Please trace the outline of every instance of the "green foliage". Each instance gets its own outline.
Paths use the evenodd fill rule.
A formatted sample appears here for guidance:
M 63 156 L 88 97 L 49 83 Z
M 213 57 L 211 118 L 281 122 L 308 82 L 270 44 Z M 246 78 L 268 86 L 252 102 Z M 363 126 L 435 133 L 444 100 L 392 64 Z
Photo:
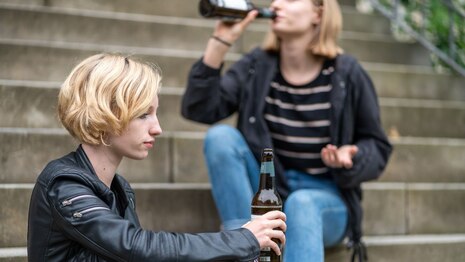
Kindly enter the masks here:
M 450 56 L 460 65 L 465 67 L 465 17 L 460 15 L 457 11 L 451 12 L 447 4 L 448 0 L 400 0 L 401 8 L 401 14 L 410 26 L 430 41 L 441 50 Z M 455 6 L 465 11 L 465 0 L 452 0 Z M 380 3 L 389 8 L 394 6 L 396 0 L 380 0 Z M 452 24 L 453 42 L 454 46 L 452 50 L 449 41 L 450 30 Z M 445 66 L 441 62 L 438 66 Z

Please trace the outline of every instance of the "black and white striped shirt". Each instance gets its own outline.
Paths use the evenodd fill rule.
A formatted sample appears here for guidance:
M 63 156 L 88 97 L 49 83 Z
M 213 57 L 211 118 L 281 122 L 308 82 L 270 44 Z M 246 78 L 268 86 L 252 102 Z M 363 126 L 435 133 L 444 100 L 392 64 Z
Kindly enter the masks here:
M 330 136 L 329 132 L 330 122 L 330 92 L 332 88 L 330 79 L 334 69 L 334 60 L 326 60 L 320 73 L 316 78 L 309 83 L 297 86 L 287 82 L 281 74 L 279 69 L 271 84 L 270 92 L 266 98 L 265 114 L 264 116 L 270 130 L 276 152 L 285 169 L 293 169 L 305 172 L 311 175 L 325 175 L 329 170 L 322 161 L 320 153 L 322 148 L 330 142 Z

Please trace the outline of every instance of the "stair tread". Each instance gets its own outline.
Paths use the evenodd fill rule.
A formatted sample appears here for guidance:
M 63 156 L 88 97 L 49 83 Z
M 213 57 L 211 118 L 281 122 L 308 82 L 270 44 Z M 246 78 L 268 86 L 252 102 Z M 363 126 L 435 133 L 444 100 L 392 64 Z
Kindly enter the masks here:
M 197 59 L 203 55 L 204 50 L 196 50 L 176 49 L 149 47 L 142 47 L 122 45 L 108 44 L 80 43 L 76 42 L 30 39 L 23 39 L 1 38 L 0 36 L 0 44 L 35 47 L 50 48 L 54 48 L 66 50 L 93 51 L 98 52 L 114 52 L 127 53 L 139 55 L 152 55 L 172 57 L 192 58 Z M 423 65 L 370 62 L 360 61 L 363 66 L 371 70 L 402 73 L 414 73 L 440 75 L 453 75 L 449 73 L 436 73 L 431 66 Z M 226 55 L 225 61 L 234 61 L 242 57 L 241 53 L 228 52 Z
M 429 99 L 405 98 L 391 97 L 379 96 L 380 105 L 384 106 L 399 107 L 409 107 L 432 108 L 443 109 L 447 108 L 454 109 L 465 109 L 465 103 L 462 101 L 451 100 Z M 15 87 L 42 88 L 46 88 L 59 89 L 62 83 L 54 81 L 26 80 L 0 79 L 0 86 Z M 163 86 L 159 93 L 163 94 L 178 95 L 183 95 L 186 87 L 171 87 Z
M 465 243 L 465 234 L 422 234 L 418 235 L 398 235 L 374 236 L 364 235 L 363 240 L 367 246 L 395 245 L 428 244 L 435 244 L 458 243 Z M 27 256 L 27 247 L 11 247 L 9 248 L 0 248 L 0 257 L 13 256 Z
M 422 137 L 400 136 L 402 137 L 390 138 L 391 142 L 395 145 L 397 144 L 408 145 L 436 145 L 459 146 L 465 146 L 465 138 L 457 138 L 435 137 Z M 68 135 L 66 129 L 62 128 L 57 128 L 51 127 L 52 128 L 21 127 L 0 127 L 0 133 L 8 133 L 31 134 L 47 134 Z M 163 137 L 174 137 L 192 139 L 203 139 L 205 135 L 206 131 L 167 131 L 163 133 Z
M 36 13 L 59 14 L 73 15 L 78 16 L 98 18 L 140 22 L 146 22 L 165 23 L 169 24 L 178 23 L 195 26 L 201 26 L 212 27 L 216 21 L 215 19 L 206 19 L 198 15 L 198 17 L 186 17 L 167 15 L 162 15 L 138 13 L 106 10 L 98 10 L 77 8 L 56 6 L 50 6 L 36 5 L 12 3 L 4 3 L 0 2 L 0 8 L 2 9 L 24 11 L 31 11 Z M 368 13 L 360 13 L 355 7 L 347 6 L 341 6 L 342 16 L 351 15 L 371 17 L 375 19 L 380 19 L 380 16 L 375 15 Z M 267 20 L 258 20 L 251 26 L 262 25 L 267 26 Z

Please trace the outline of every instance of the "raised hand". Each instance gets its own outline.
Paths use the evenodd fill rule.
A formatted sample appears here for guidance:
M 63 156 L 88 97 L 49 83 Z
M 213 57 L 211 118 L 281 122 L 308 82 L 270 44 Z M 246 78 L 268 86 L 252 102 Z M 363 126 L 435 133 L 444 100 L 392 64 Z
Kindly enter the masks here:
M 333 168 L 344 168 L 348 169 L 352 168 L 353 164 L 352 160 L 355 155 L 358 151 L 358 147 L 354 145 L 346 145 L 339 147 L 329 144 L 321 150 L 321 155 L 322 159 L 326 166 Z

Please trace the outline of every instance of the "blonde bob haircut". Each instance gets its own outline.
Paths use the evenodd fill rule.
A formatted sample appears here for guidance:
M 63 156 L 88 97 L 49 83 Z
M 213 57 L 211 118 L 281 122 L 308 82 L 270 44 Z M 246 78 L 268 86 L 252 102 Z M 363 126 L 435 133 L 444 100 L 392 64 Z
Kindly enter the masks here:
M 104 141 L 107 134 L 121 135 L 131 120 L 147 112 L 154 98 L 157 94 L 161 83 L 161 73 L 159 67 L 121 55 L 111 54 L 97 54 L 86 59 L 77 65 L 64 82 L 60 90 L 58 98 L 58 116 L 61 122 L 71 135 L 82 143 L 94 145 L 106 144 Z
M 338 4 L 337 0 L 307 0 L 312 2 L 316 7 L 321 9 L 322 15 L 320 24 L 317 27 L 317 33 L 314 40 L 310 42 L 308 48 L 313 54 L 330 58 L 334 58 L 339 54 L 343 53 L 342 48 L 338 46 L 337 41 L 342 28 L 342 16 L 339 4 Z M 280 47 L 279 44 L 279 38 L 270 30 L 265 38 L 262 46 L 264 50 L 278 52 Z

